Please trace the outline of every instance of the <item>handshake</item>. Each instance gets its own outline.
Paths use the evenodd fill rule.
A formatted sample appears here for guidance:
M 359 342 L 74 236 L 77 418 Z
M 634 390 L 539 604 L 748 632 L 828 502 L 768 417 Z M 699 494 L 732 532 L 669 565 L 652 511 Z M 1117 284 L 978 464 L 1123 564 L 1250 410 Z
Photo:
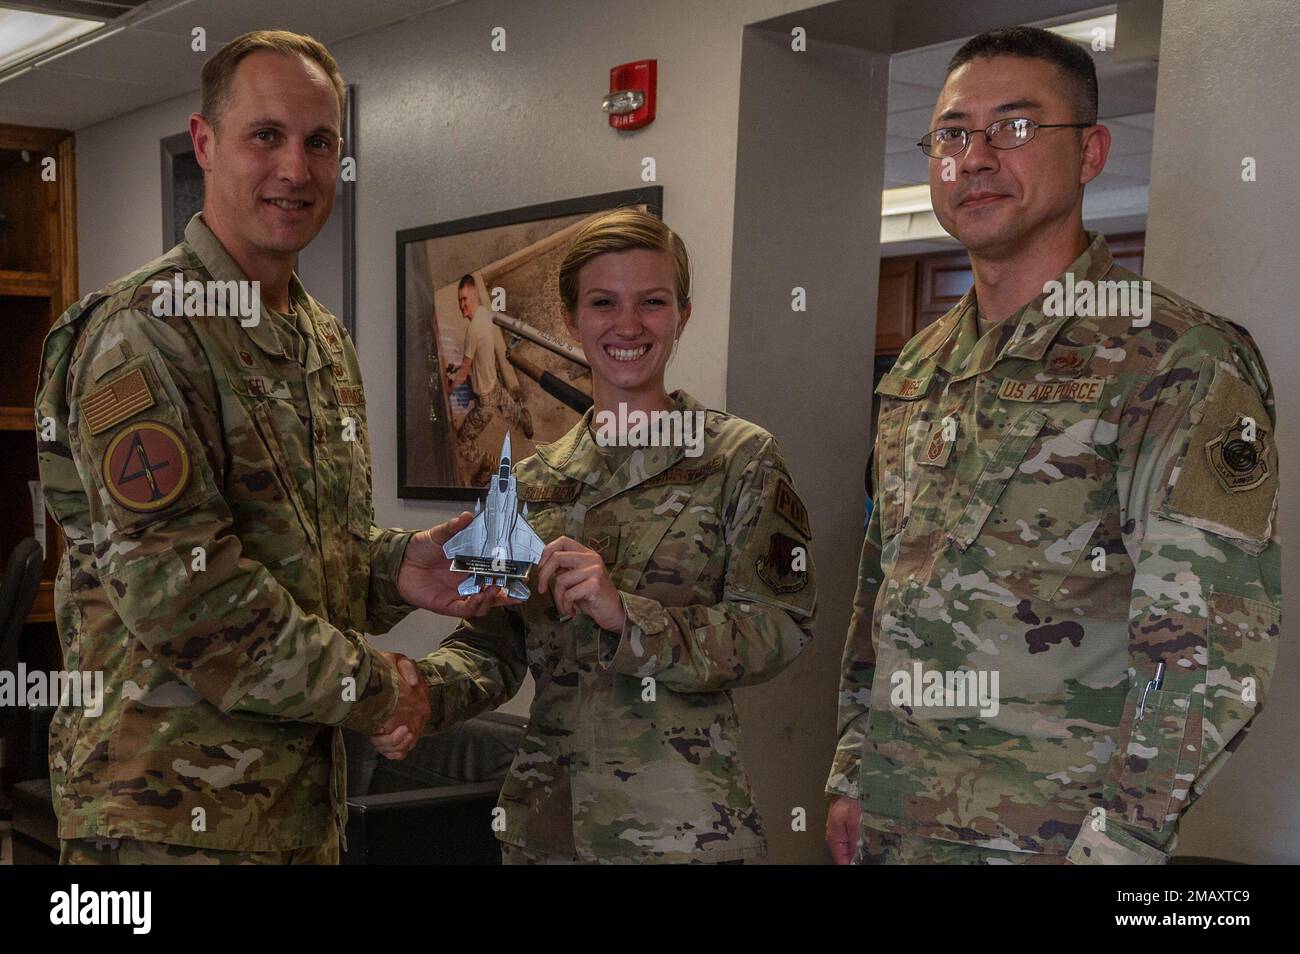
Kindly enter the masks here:
M 411 537 L 398 571 L 397 590 L 406 603 L 448 616 L 467 618 L 483 615 L 498 607 L 521 603 L 499 586 L 488 586 L 471 596 L 462 597 L 458 588 L 465 575 L 452 572 L 451 561 L 443 551 L 443 544 L 471 523 L 475 515 L 464 511 L 458 517 Z M 613 582 L 601 554 L 564 535 L 542 546 L 538 563 L 537 592 L 549 593 L 562 620 L 584 615 L 609 632 L 622 633 L 627 619 L 620 594 Z M 372 741 L 378 751 L 390 759 L 403 759 L 418 741 L 431 715 L 429 686 L 411 658 L 395 653 L 382 654 L 398 671 L 399 695 L 398 705 Z
M 401 654 L 385 652 L 381 653 L 398 671 L 398 704 L 378 733 L 371 737 L 371 742 L 379 753 L 387 758 L 397 760 L 404 759 L 419 739 L 431 715 L 428 687 L 421 673 L 410 658 Z
M 462 597 L 457 589 L 464 575 L 451 572 L 451 562 L 443 552 L 443 544 L 473 520 L 473 513 L 462 512 L 459 516 L 432 528 L 412 535 L 407 545 L 396 581 L 399 595 L 408 604 L 447 616 L 465 618 L 480 616 L 500 606 L 518 603 L 497 587 L 489 587 L 469 597 Z M 418 741 L 431 715 L 428 686 L 413 661 L 400 653 L 380 653 L 397 669 L 399 697 L 396 707 L 380 731 L 370 739 L 379 752 L 389 759 L 403 759 Z

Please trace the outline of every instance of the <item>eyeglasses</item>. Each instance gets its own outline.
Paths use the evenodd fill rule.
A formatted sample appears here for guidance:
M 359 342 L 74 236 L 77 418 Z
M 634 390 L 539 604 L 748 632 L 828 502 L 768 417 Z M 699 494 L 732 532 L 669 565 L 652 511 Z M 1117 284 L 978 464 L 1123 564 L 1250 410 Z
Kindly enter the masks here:
M 974 133 L 983 131 L 989 146 L 994 149 L 1007 150 L 1018 148 L 1035 138 L 1037 130 L 1043 128 L 1087 128 L 1094 123 L 1050 124 L 1038 123 L 1028 118 L 1009 118 L 994 122 L 983 130 L 969 130 L 956 126 L 940 127 L 925 135 L 917 144 L 928 158 L 953 158 L 962 154 L 968 146 Z

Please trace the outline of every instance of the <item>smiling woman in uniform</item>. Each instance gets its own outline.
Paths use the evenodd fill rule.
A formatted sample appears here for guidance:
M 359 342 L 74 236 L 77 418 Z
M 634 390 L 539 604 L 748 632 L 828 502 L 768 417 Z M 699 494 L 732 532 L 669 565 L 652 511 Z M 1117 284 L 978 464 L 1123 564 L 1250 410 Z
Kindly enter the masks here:
M 766 681 L 783 669 L 809 644 L 815 601 L 808 519 L 773 437 L 760 427 L 703 405 L 683 391 L 666 391 L 664 372 L 691 314 L 689 260 L 682 240 L 658 219 L 631 208 L 596 218 L 579 232 L 561 264 L 558 283 L 567 325 L 592 365 L 595 405 L 571 431 L 515 466 L 520 499 L 529 503 L 529 522 L 546 543 L 529 600 L 462 623 L 451 637 L 418 664 L 430 688 L 432 732 L 508 700 L 530 668 L 537 684 L 528 727 L 501 795 L 505 862 L 719 862 L 763 855 L 766 841 L 741 759 L 739 726 L 729 690 Z M 375 741 L 385 754 L 401 757 L 414 741 L 403 730 Z M 676 429 L 637 430 L 638 413 L 669 412 Z

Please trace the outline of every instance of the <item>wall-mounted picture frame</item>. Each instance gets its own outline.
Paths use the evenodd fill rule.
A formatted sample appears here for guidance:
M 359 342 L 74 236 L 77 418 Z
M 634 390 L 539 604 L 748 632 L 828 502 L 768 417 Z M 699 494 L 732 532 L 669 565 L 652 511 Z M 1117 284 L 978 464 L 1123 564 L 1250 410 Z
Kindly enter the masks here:
M 579 345 L 565 330 L 557 283 L 558 267 L 574 235 L 593 216 L 628 205 L 662 217 L 662 187 L 654 186 L 558 201 L 399 231 L 396 236 L 397 321 L 398 496 L 407 499 L 477 500 L 497 465 L 504 437 L 510 435 L 514 461 L 532 455 L 535 444 L 553 441 L 568 431 L 591 404 L 591 373 Z

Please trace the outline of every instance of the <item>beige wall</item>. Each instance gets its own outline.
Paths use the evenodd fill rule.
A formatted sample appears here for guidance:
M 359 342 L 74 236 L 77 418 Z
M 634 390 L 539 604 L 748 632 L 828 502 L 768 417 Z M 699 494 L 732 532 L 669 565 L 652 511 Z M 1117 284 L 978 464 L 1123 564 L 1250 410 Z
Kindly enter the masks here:
M 1300 734 L 1300 669 L 1290 635 L 1300 614 L 1300 594 L 1286 569 L 1296 567 L 1300 546 L 1296 478 L 1300 449 L 1300 336 L 1297 332 L 1297 303 L 1300 299 L 1300 190 L 1295 173 L 1300 136 L 1294 121 L 1295 93 L 1300 87 L 1300 58 L 1296 52 L 1297 10 L 1294 0 L 1260 0 L 1206 3 L 1201 0 L 1164 0 L 1145 266 L 1147 275 L 1208 309 L 1248 327 L 1268 364 L 1277 398 L 1277 431 L 1283 492 L 1279 511 L 1283 540 L 1283 632 L 1279 667 L 1256 727 L 1185 822 L 1180 852 L 1253 862 L 1300 863 Z M 1256 159 L 1257 181 L 1242 182 L 1242 159 Z

